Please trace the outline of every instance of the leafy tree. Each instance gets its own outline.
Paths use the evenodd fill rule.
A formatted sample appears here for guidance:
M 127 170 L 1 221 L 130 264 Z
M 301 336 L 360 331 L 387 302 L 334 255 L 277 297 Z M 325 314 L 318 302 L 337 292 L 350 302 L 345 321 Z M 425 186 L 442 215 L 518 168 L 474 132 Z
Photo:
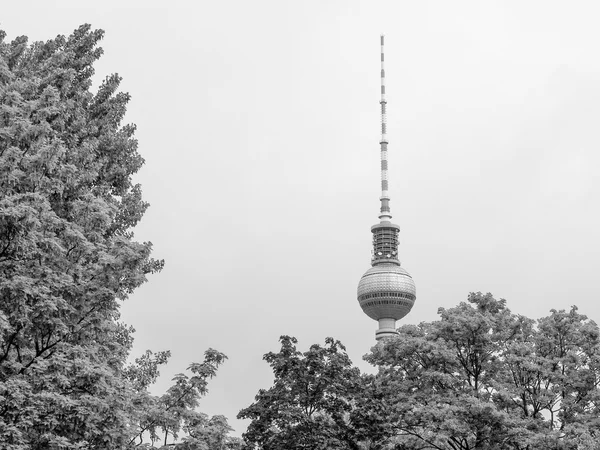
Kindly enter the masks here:
M 121 125 L 129 95 L 117 92 L 120 80 L 117 75 L 108 76 L 94 96 L 89 91 L 94 63 L 103 52 L 96 45 L 104 33 L 82 26 L 68 38 L 61 36 L 47 42 L 37 42 L 28 47 L 26 37 L 20 37 L 9 43 L 4 42 L 5 33 L 0 34 L 0 271 L 0 438 L 4 448 L 69 448 L 83 442 L 92 447 L 120 447 L 124 442 L 123 431 L 127 425 L 123 378 L 119 376 L 132 342 L 131 329 L 119 323 L 118 300 L 122 300 L 147 279 L 146 275 L 161 269 L 163 263 L 150 258 L 151 243 L 136 243 L 130 230 L 139 221 L 147 206 L 142 200 L 140 186 L 132 184 L 131 177 L 143 164 L 133 135 L 135 126 Z
M 240 441 L 229 436 L 231 429 L 223 416 L 215 416 L 209 419 L 206 415 L 195 410 L 201 397 L 207 393 L 208 380 L 215 376 L 218 368 L 226 359 L 225 355 L 213 349 L 205 351 L 204 363 L 192 363 L 188 368 L 192 375 L 178 374 L 173 378 L 174 383 L 163 396 L 151 396 L 146 388 L 154 382 L 159 374 L 158 366 L 167 362 L 169 352 L 160 352 L 155 356 L 149 351 L 127 368 L 127 375 L 136 389 L 133 399 L 137 413 L 136 420 L 132 421 L 135 427 L 128 445 L 137 447 L 144 444 L 145 439 L 149 439 L 151 444 L 161 442 L 166 446 L 170 438 L 176 441 L 182 431 L 186 434 L 182 442 L 171 444 L 170 448 L 185 450 L 213 450 L 237 449 Z
M 199 397 L 206 393 L 206 384 L 226 356 L 209 349 L 203 362 L 190 365 L 191 376 L 178 375 L 172 388 L 162 397 L 150 396 L 148 389 L 159 375 L 158 369 L 169 358 L 169 352 L 147 353 L 128 366 L 126 362 L 132 343 L 132 329 L 119 321 L 119 303 L 146 281 L 146 275 L 162 270 L 163 262 L 151 258 L 151 244 L 136 242 L 132 230 L 149 206 L 142 199 L 140 186 L 133 184 L 132 177 L 144 163 L 137 151 L 134 125 L 122 124 L 130 95 L 118 91 L 120 78 L 116 73 L 107 77 L 95 93 L 90 92 L 94 62 L 103 54 L 98 44 L 104 33 L 84 24 L 67 38 L 63 36 L 29 45 L 24 35 L 8 43 L 0 30 L 0 448 L 9 450 L 32 449 L 122 449 L 137 445 L 144 434 L 157 438 L 157 429 L 174 438 L 185 426 L 190 428 Z M 218 418 L 209 423 L 212 428 L 228 429 Z
M 234 430 L 229 426 L 226 418 L 220 415 L 214 416 L 209 419 L 206 415 L 199 413 L 194 420 L 189 420 L 184 428 L 187 435 L 183 440 L 182 444 L 178 446 L 182 450 L 242 450 L 243 444 L 241 439 L 229 436 L 229 433 Z
M 378 368 L 378 374 L 361 374 L 352 365 L 340 343 L 329 338 L 325 347 L 314 345 L 305 353 L 298 352 L 295 339 L 283 335 L 280 353 L 267 353 L 264 358 L 273 368 L 275 379 L 272 387 L 257 394 L 255 403 L 241 411 L 237 417 L 252 419 L 247 431 L 243 436 L 248 448 L 267 450 L 283 448 L 287 449 L 322 448 L 385 450 L 431 449 L 446 450 L 490 449 L 497 450 L 600 450 L 600 329 L 573 306 L 569 312 L 552 310 L 550 315 L 536 321 L 511 313 L 504 300 L 495 300 L 491 294 L 476 293 L 469 296 L 469 301 L 454 308 L 439 310 L 441 320 L 400 327 L 398 336 L 379 342 L 365 359 Z
M 357 393 L 360 385 L 360 373 L 352 364 L 341 343 L 331 338 L 325 339 L 325 346 L 312 345 L 309 350 L 303 353 L 296 349 L 297 339 L 287 336 L 281 336 L 281 350 L 277 353 L 269 352 L 263 358 L 272 367 L 275 378 L 273 386 L 267 390 L 261 389 L 256 396 L 255 403 L 239 412 L 238 418 L 250 419 L 251 423 L 243 437 L 249 448 L 272 449 L 355 449 L 360 448 L 354 443 L 352 427 L 347 419 L 352 408 L 353 396 Z
M 366 436 L 387 437 L 389 448 L 408 449 L 597 449 L 600 436 L 599 418 L 600 346 L 598 326 L 573 307 L 569 312 L 552 310 L 551 315 L 536 321 L 513 314 L 506 308 L 505 301 L 478 293 L 469 295 L 469 302 L 448 310 L 440 309 L 440 320 L 415 326 L 405 325 L 399 329 L 399 336 L 376 346 L 366 359 L 380 369 L 376 376 L 366 377 L 364 395 L 359 398 L 351 419 Z

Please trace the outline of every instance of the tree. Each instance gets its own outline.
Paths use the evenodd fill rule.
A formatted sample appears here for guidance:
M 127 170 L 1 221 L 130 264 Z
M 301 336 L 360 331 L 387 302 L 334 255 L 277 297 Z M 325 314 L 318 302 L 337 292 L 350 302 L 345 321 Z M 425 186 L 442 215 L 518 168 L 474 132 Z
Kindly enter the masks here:
M 546 450 L 598 450 L 600 439 L 600 331 L 597 325 L 572 307 L 569 312 L 552 310 L 550 315 L 536 321 L 513 313 L 507 308 L 505 300 L 495 300 L 491 294 L 476 293 L 469 296 L 468 302 L 449 309 L 439 308 L 440 320 L 400 327 L 398 336 L 379 342 L 365 358 L 379 370 L 375 375 L 361 374 L 352 366 L 341 343 L 328 337 L 325 348 L 315 344 L 305 353 L 297 351 L 295 338 L 282 336 L 280 353 L 267 353 L 264 358 L 273 368 L 275 379 L 272 388 L 259 391 L 253 404 L 239 413 L 238 417 L 250 419 L 251 423 L 243 437 L 248 448 L 264 450 L 279 449 L 326 448 L 384 450 L 434 449 L 443 450 Z
M 147 389 L 158 378 L 158 367 L 167 362 L 169 352 L 147 353 L 130 366 L 126 362 L 132 343 L 132 329 L 119 321 L 119 304 L 153 273 L 160 271 L 164 263 L 151 257 L 152 244 L 136 242 L 132 230 L 149 206 L 142 199 L 141 188 L 131 180 L 144 162 L 137 150 L 134 125 L 122 124 L 130 95 L 118 91 L 121 79 L 116 73 L 107 77 L 94 95 L 90 90 L 95 61 L 103 54 L 98 45 L 104 32 L 83 24 L 68 39 L 63 36 L 29 45 L 25 36 L 5 43 L 5 33 L 0 30 L 0 447 L 4 449 L 120 449 L 134 446 L 145 432 L 151 434 L 160 428 L 166 436 L 176 436 L 192 415 L 200 397 L 206 393 L 206 384 L 226 356 L 209 349 L 203 362 L 190 365 L 191 376 L 178 375 L 172 388 L 162 397 L 151 396 Z
M 126 369 L 127 376 L 135 388 L 133 403 L 137 414 L 131 422 L 134 427 L 129 427 L 132 431 L 128 445 L 134 447 L 142 446 L 148 437 L 151 443 L 161 442 L 166 446 L 169 439 L 176 440 L 182 431 L 186 434 L 182 442 L 172 444 L 171 448 L 186 450 L 236 450 L 239 446 L 238 440 L 229 436 L 231 429 L 223 416 L 215 416 L 209 419 L 207 415 L 196 411 L 200 398 L 208 392 L 208 381 L 215 376 L 218 368 L 227 358 L 224 354 L 212 349 L 205 351 L 204 363 L 192 363 L 188 368 L 192 376 L 179 373 L 173 379 L 174 383 L 163 396 L 151 396 L 146 389 L 158 378 L 158 366 L 167 362 L 169 352 L 160 352 L 155 356 L 149 351 Z
M 448 310 L 440 309 L 440 321 L 400 327 L 398 336 L 376 346 L 366 360 L 379 367 L 379 373 L 368 380 L 368 386 L 353 412 L 352 420 L 368 436 L 387 437 L 390 448 L 407 449 L 429 448 L 455 450 L 460 449 L 597 449 L 600 436 L 599 418 L 600 346 L 598 326 L 573 307 L 569 312 L 552 310 L 551 315 L 536 321 L 513 314 L 506 308 L 505 301 L 478 293 L 469 295 L 469 302 Z
M 229 433 L 234 430 L 229 426 L 226 418 L 221 415 L 214 416 L 209 419 L 206 415 L 199 413 L 194 420 L 190 420 L 184 428 L 187 435 L 180 446 L 181 450 L 242 450 L 243 444 L 241 439 L 229 436 Z
M 131 177 L 144 163 L 138 154 L 133 125 L 120 126 L 130 96 L 117 92 L 120 80 L 117 75 L 108 76 L 94 96 L 89 91 L 94 63 L 103 52 L 96 46 L 104 32 L 92 31 L 88 25 L 79 28 L 67 39 L 61 36 L 44 43 L 37 42 L 28 47 L 26 37 L 20 37 L 9 43 L 4 42 L 5 33 L 0 33 L 0 299 L 0 439 L 4 448 L 68 448 L 82 442 L 91 447 L 120 447 L 124 441 L 122 430 L 126 428 L 124 385 L 120 374 L 132 342 L 132 329 L 118 322 L 118 303 L 146 280 L 146 275 L 160 270 L 163 263 L 150 257 L 151 243 L 136 243 L 131 231 L 148 206 L 142 201 L 140 186 L 132 184 Z
M 240 412 L 237 418 L 250 419 L 251 423 L 242 438 L 250 448 L 270 449 L 357 449 L 348 417 L 352 409 L 353 397 L 359 390 L 360 372 L 352 364 L 341 343 L 331 338 L 325 339 L 325 346 L 312 345 L 309 350 L 303 353 L 296 349 L 297 339 L 287 336 L 281 336 L 281 349 L 279 353 L 268 352 L 263 358 L 272 367 L 275 378 L 273 386 L 267 390 L 261 389 L 256 396 L 254 403 Z

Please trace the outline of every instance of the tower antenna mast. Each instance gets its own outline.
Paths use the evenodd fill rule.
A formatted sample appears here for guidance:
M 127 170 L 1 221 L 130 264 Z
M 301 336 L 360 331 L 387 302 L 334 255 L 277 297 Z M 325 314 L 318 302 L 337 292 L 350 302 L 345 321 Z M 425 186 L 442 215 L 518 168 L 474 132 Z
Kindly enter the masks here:
M 381 164 L 381 195 L 380 199 L 381 203 L 380 214 L 379 218 L 383 222 L 388 221 L 392 218 L 389 203 L 390 200 L 388 190 L 388 154 L 387 147 L 388 143 L 387 136 L 387 105 L 385 87 L 385 75 L 384 40 L 384 35 L 380 35 L 381 53 L 381 97 L 380 101 L 381 109 L 381 137 L 380 142 Z

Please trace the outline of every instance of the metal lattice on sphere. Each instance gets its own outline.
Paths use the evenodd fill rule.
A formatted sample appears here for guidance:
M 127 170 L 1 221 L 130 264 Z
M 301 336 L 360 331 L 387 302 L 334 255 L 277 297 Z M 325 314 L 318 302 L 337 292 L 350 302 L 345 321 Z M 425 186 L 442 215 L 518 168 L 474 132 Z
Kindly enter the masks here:
M 416 298 L 416 290 L 414 282 L 409 273 L 399 265 L 390 263 L 383 263 L 370 268 L 362 277 L 359 283 L 357 293 L 360 306 L 367 315 L 376 321 L 382 318 L 392 318 L 397 321 L 407 315 L 411 310 Z

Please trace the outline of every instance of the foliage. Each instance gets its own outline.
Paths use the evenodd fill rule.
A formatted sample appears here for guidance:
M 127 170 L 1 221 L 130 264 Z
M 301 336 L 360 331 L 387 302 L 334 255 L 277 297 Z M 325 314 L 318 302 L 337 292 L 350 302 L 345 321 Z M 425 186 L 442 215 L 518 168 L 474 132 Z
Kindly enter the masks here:
M 131 177 L 144 162 L 137 152 L 133 126 L 119 126 L 130 96 L 116 92 L 120 79 L 117 75 L 107 77 L 95 96 L 89 92 L 93 63 L 102 53 L 96 46 L 103 34 L 83 25 L 67 39 L 62 37 L 28 46 L 26 37 L 0 43 L 0 273 L 1 318 L 0 357 L 0 434 L 3 445 L 14 448 L 71 447 L 77 442 L 92 446 L 120 446 L 124 442 L 120 430 L 126 428 L 126 401 L 121 393 L 126 387 L 119 376 L 132 342 L 131 329 L 118 322 L 118 299 L 124 299 L 145 280 L 147 274 L 159 270 L 163 263 L 150 258 L 151 244 L 134 242 L 130 230 L 140 219 L 147 206 L 142 200 L 139 186 L 132 185 Z
M 264 450 L 287 449 L 346 449 L 357 448 L 352 437 L 353 432 L 347 418 L 352 408 L 353 395 L 358 392 L 360 376 L 358 369 L 354 368 L 341 343 L 330 338 L 325 339 L 325 346 L 312 345 L 309 350 L 303 353 L 296 349 L 297 339 L 287 336 L 281 336 L 281 352 L 266 354 L 263 359 L 269 363 L 272 368 L 275 378 L 273 386 L 267 390 L 261 389 L 256 396 L 255 403 L 239 412 L 238 418 L 251 419 L 251 423 L 243 437 L 249 448 L 257 447 Z
M 366 360 L 379 367 L 379 373 L 369 379 L 352 419 L 357 424 L 362 424 L 368 435 L 380 437 L 387 436 L 390 448 L 407 449 L 435 448 L 440 449 L 597 449 L 600 436 L 599 402 L 600 364 L 599 330 L 596 324 L 573 308 L 569 312 L 552 310 L 551 315 L 536 321 L 513 314 L 506 308 L 505 301 L 478 293 L 470 295 L 469 302 L 448 310 L 440 309 L 440 320 L 415 326 L 405 325 L 399 329 L 399 336 L 375 347 Z
M 241 450 L 243 446 L 242 440 L 228 435 L 233 429 L 229 426 L 226 418 L 220 415 L 214 416 L 210 419 L 205 415 L 200 413 L 194 420 L 188 421 L 184 429 L 188 435 L 183 439 L 183 443 L 177 446 L 182 450 Z
M 164 263 L 150 258 L 152 244 L 135 242 L 132 230 L 149 206 L 142 199 L 140 186 L 133 184 L 132 177 L 143 164 L 134 136 L 135 126 L 122 123 L 130 95 L 118 91 L 121 78 L 116 74 L 106 77 L 95 94 L 90 92 L 94 62 L 103 54 L 98 44 L 104 33 L 84 24 L 67 38 L 63 36 L 29 45 L 24 35 L 8 43 L 0 30 L 0 448 L 11 450 L 30 449 L 120 449 L 130 447 L 147 432 L 153 438 L 159 428 L 167 436 L 176 437 L 184 425 L 200 441 L 203 430 L 193 411 L 225 356 L 211 349 L 206 353 L 204 362 L 190 365 L 191 376 L 178 375 L 172 388 L 162 397 L 153 397 L 147 390 L 159 376 L 158 368 L 168 361 L 169 352 L 147 353 L 128 366 L 126 362 L 132 343 L 133 329 L 119 322 L 119 303 L 146 281 L 146 275 L 159 271 Z M 204 426 L 206 436 L 218 436 L 217 430 L 229 430 L 220 418 L 212 418 Z
M 264 450 L 279 449 L 317 449 L 324 448 L 386 450 L 430 449 L 447 450 L 485 449 L 502 450 L 600 450 L 600 329 L 572 306 L 569 312 L 552 310 L 550 315 L 536 321 L 510 312 L 505 301 L 478 293 L 469 295 L 469 302 L 450 309 L 439 309 L 440 321 L 401 326 L 398 336 L 379 342 L 364 359 L 378 368 L 377 374 L 360 374 L 352 365 L 339 342 L 328 337 L 325 348 L 315 344 L 305 353 L 298 352 L 295 339 L 283 335 L 280 353 L 267 353 L 264 358 L 273 368 L 275 379 L 272 387 L 258 392 L 255 403 L 241 411 L 237 417 L 251 419 L 247 432 L 243 435 L 247 448 Z
M 149 351 L 142 357 L 137 359 L 135 364 L 127 368 L 128 377 L 137 388 L 133 401 L 137 406 L 138 416 L 134 422 L 136 426 L 127 445 L 136 447 L 144 444 L 144 440 L 149 438 L 152 444 L 160 441 L 166 446 L 169 439 L 176 440 L 182 430 L 185 434 L 183 441 L 169 446 L 172 448 L 186 450 L 199 449 L 235 449 L 236 439 L 229 437 L 228 433 L 232 430 L 223 416 L 215 416 L 209 419 L 206 415 L 196 411 L 200 398 L 207 393 L 208 380 L 215 376 L 219 366 L 227 359 L 225 355 L 213 349 L 205 351 L 204 363 L 192 363 L 188 368 L 192 375 L 178 374 L 173 378 L 174 383 L 163 396 L 157 397 L 150 395 L 146 389 L 148 385 L 153 383 L 158 375 L 158 366 L 165 363 L 169 356 L 168 352 L 161 352 L 155 356 Z

